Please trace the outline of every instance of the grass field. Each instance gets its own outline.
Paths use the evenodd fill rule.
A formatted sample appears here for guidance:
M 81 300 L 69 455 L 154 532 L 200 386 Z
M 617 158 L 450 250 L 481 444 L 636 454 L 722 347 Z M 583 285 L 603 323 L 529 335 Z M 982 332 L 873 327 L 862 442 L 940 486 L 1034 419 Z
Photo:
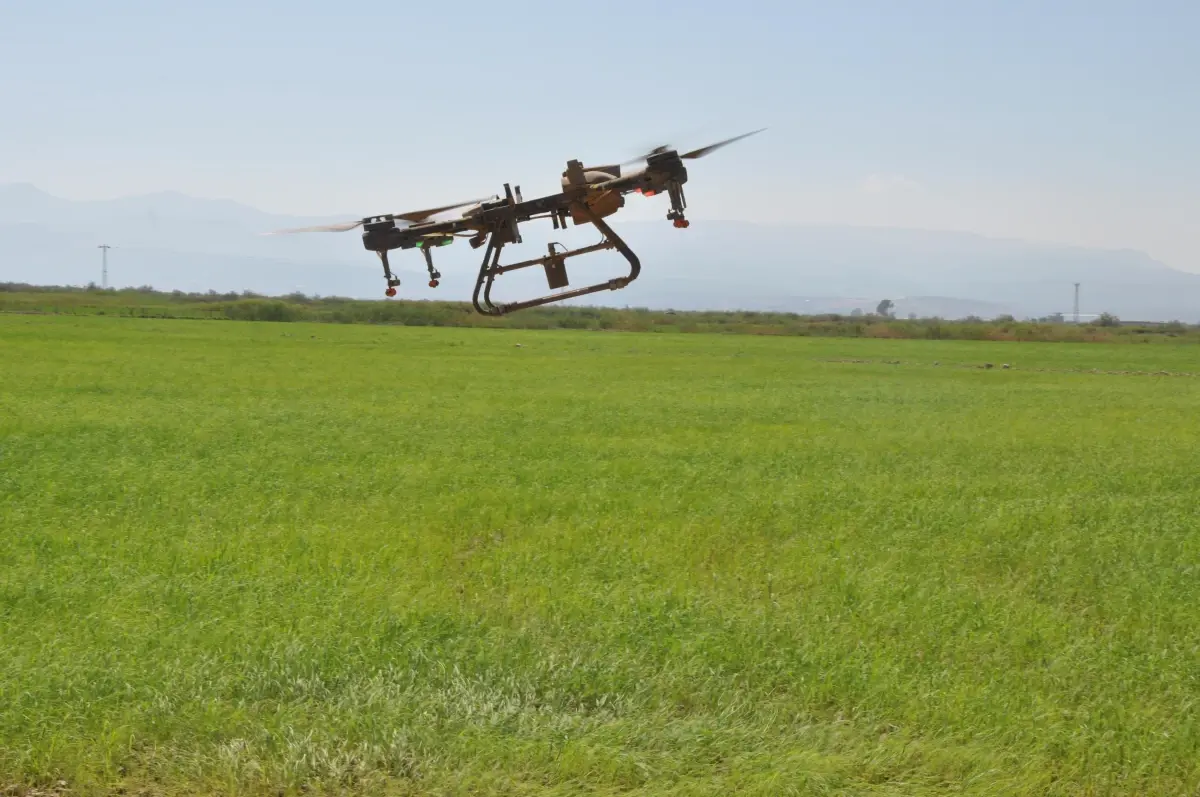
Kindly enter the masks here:
M 1200 342 L 1200 326 L 1179 321 L 1160 323 L 1125 321 L 1110 316 L 1079 324 L 1049 320 L 1018 320 L 1006 315 L 990 319 L 897 318 L 880 316 L 739 311 L 677 311 L 551 304 L 501 316 L 482 316 L 466 301 L 372 300 L 307 296 L 300 293 L 271 297 L 248 294 L 189 293 L 128 288 L 106 289 L 63 286 L 38 286 L 0 282 L 0 314 L 99 316 L 122 318 L 257 321 L 537 330 L 577 330 L 707 334 L 742 334 L 784 336 L 1012 342 L 1087 342 L 1193 346 Z
M 1200 782 L 1200 361 L 1191 347 L 905 341 L 0 316 L 0 785 L 172 794 L 354 791 L 399 794 L 1196 794 Z

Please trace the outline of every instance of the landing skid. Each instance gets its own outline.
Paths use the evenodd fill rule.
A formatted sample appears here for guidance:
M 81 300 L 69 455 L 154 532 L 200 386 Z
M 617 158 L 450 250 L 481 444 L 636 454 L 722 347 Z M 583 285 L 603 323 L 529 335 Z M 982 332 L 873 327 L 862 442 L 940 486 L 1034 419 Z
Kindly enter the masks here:
M 605 236 L 600 243 L 574 250 L 555 252 L 553 244 L 548 245 L 548 255 L 508 265 L 499 265 L 500 252 L 505 244 L 502 238 L 497 244 L 497 234 L 490 235 L 473 294 L 472 301 L 477 312 L 484 315 L 500 316 L 515 311 L 560 301 L 604 290 L 617 290 L 625 287 L 637 278 L 640 272 L 640 261 L 624 241 L 587 205 L 581 203 L 576 209 Z M 540 265 L 544 267 L 549 287 L 553 289 L 565 287 L 568 283 L 565 265 L 565 259 L 592 252 L 616 248 L 631 265 L 628 275 L 592 285 L 520 302 L 496 304 L 491 301 L 490 294 L 495 278 L 502 274 L 524 268 Z

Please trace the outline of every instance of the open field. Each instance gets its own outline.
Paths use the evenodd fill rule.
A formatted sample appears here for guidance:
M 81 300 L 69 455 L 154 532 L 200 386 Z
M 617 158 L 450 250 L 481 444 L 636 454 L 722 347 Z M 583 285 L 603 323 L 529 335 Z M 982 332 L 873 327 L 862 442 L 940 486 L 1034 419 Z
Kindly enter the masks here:
M 297 295 L 270 297 L 249 294 L 187 293 L 128 288 L 116 289 L 40 286 L 0 283 L 0 313 L 138 318 L 294 322 L 517 329 L 571 329 L 612 331 L 940 340 L 1080 342 L 1147 344 L 1200 344 L 1200 325 L 1179 322 L 1147 323 L 1112 318 L 1081 324 L 1006 318 L 949 320 L 934 318 L 911 319 L 868 315 L 802 315 L 794 313 L 738 311 L 674 311 L 639 308 L 577 307 L 553 304 L 499 317 L 481 316 L 466 301 L 365 300 Z
M 340 790 L 402 794 L 1196 794 L 1200 784 L 1200 360 L 1191 346 L 1128 346 L 501 330 L 0 315 L 0 784 L 175 794 Z

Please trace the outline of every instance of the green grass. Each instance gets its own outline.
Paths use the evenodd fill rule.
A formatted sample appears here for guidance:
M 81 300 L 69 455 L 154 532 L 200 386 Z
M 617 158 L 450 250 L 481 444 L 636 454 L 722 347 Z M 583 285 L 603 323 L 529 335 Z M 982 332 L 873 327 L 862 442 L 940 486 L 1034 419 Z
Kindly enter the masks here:
M 601 330 L 608 331 L 939 340 L 1022 341 L 1192 345 L 1200 343 L 1200 325 L 1122 321 L 1112 318 L 1083 324 L 1015 319 L 1003 316 L 992 319 L 902 319 L 893 317 L 739 311 L 673 311 L 636 308 L 577 307 L 551 304 L 497 317 L 478 314 L 468 301 L 367 300 L 332 297 L 312 297 L 297 293 L 272 298 L 248 294 L 189 293 L 126 288 L 120 290 L 63 286 L 36 286 L 0 282 L 0 314 L 94 316 L 129 318 L 295 322 L 473 328 Z
M 0 316 L 0 786 L 68 783 L 73 792 L 256 793 L 335 791 L 437 794 L 1195 794 L 1200 787 L 1200 380 L 1191 347 L 899 341 Z

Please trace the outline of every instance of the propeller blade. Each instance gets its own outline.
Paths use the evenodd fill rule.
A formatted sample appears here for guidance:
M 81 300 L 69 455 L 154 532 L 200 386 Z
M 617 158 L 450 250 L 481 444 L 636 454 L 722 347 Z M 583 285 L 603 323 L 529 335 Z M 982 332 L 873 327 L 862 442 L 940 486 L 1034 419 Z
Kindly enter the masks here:
M 680 156 L 683 159 L 696 159 L 707 155 L 725 146 L 761 132 L 767 128 L 762 128 L 757 130 L 728 139 L 691 151 Z
M 393 214 L 394 219 L 415 224 L 437 214 L 457 208 L 480 204 L 486 199 L 474 199 L 446 205 L 439 207 Z M 264 234 L 270 235 L 312 232 L 347 232 L 363 225 L 364 220 L 360 219 L 356 221 L 279 230 Z
M 621 166 L 626 166 L 642 162 L 653 155 L 667 151 L 670 147 L 663 146 L 659 146 L 642 155 L 620 163 Z
M 455 203 L 435 208 L 428 209 L 403 213 L 393 214 L 395 219 L 407 221 L 415 223 L 422 221 L 432 216 L 457 208 L 480 204 L 489 198 L 479 198 Z
M 764 131 L 767 128 L 763 128 L 706 146 L 680 155 L 681 159 L 696 159 L 707 155 L 723 147 L 740 140 Z M 673 147 L 666 145 L 660 145 L 650 150 L 642 156 L 622 162 L 622 166 L 644 161 L 653 156 L 671 151 Z
M 344 232 L 357 228 L 363 224 L 362 220 L 352 222 L 348 222 L 326 225 L 320 225 L 307 227 L 278 230 L 267 233 L 267 235 L 288 234 L 310 232 Z

